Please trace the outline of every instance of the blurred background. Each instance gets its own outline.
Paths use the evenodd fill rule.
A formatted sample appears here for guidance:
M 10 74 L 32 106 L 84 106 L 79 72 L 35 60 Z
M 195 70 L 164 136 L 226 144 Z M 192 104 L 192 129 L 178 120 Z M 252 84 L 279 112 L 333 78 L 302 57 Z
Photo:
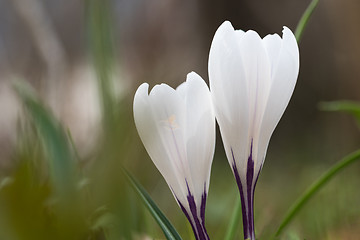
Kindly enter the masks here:
M 84 179 L 97 182 L 100 187 L 83 201 L 94 202 L 89 211 L 98 211 L 103 206 L 120 218 L 128 220 L 130 235 L 143 239 L 148 235 L 156 239 L 164 239 L 161 231 L 130 189 L 125 191 L 126 187 L 119 175 L 119 168 L 113 166 L 122 164 L 131 171 L 173 223 L 185 239 L 190 239 L 188 226 L 165 183 L 148 156 L 137 134 L 132 115 L 132 100 L 137 87 L 145 81 L 151 86 L 165 82 L 174 88 L 184 81 L 187 73 L 194 71 L 198 73 L 208 82 L 207 64 L 210 45 L 215 31 L 224 20 L 230 20 L 236 29 L 255 30 L 263 37 L 271 32 L 280 34 L 284 25 L 294 30 L 309 1 L 291 0 L 254 1 L 156 0 L 59 1 L 55 0 L 0 0 L 0 172 L 2 179 L 14 175 L 18 162 L 18 147 L 24 132 L 24 121 L 27 117 L 20 100 L 12 86 L 14 79 L 28 82 L 65 129 L 70 133 Z M 319 111 L 319 102 L 346 99 L 360 102 L 360 2 L 356 0 L 338 1 L 334 0 L 320 1 L 300 41 L 300 72 L 294 94 L 284 115 L 274 133 L 269 147 L 266 161 L 256 190 L 255 203 L 256 211 L 255 224 L 258 235 L 262 240 L 275 229 L 281 216 L 296 197 L 324 171 L 341 158 L 359 147 L 360 135 L 356 122 L 350 115 Z M 352 168 L 347 169 L 334 179 L 304 208 L 288 230 L 284 239 L 339 239 L 355 239 L 359 235 L 360 213 L 358 184 L 360 180 L 360 164 L 355 164 Z M 222 239 L 238 196 L 237 189 L 223 150 L 219 133 L 213 167 L 206 215 L 209 235 L 216 239 Z M 0 224 L 9 228 L 7 221 L 10 215 L 4 214 Z M 2 210 L 10 214 L 8 203 L 1 202 Z M 116 204 L 132 204 L 125 210 Z M 94 234 L 93 239 L 103 239 L 101 235 Z M 34 142 L 28 141 L 30 150 Z M 14 237 L 5 239 L 31 239 Z M 239 237 L 242 230 L 239 224 Z

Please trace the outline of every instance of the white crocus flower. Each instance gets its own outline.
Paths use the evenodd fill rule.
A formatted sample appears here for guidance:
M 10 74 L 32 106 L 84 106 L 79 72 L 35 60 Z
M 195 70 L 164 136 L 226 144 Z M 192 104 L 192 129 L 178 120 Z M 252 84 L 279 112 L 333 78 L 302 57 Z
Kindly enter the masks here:
M 284 26 L 282 38 L 276 34 L 267 36 L 262 39 L 255 31 L 250 30 L 246 32 L 234 29 L 230 22 L 226 21 L 216 31 L 210 50 L 208 68 L 209 72 L 210 86 L 215 113 L 220 129 L 227 157 L 237 182 L 239 189 L 242 203 L 244 234 L 245 239 L 255 239 L 253 211 L 253 201 L 255 185 L 262 167 L 271 135 L 283 114 L 293 92 L 297 79 L 299 67 L 299 54 L 297 42 L 292 32 Z
M 205 205 L 209 185 L 211 166 L 214 152 L 215 140 L 215 118 L 211 101 L 211 96 L 208 87 L 202 78 L 194 72 L 187 74 L 187 80 L 183 83 L 175 90 L 166 84 L 156 85 L 148 95 L 148 89 L 149 85 L 145 83 L 139 86 L 134 97 L 134 104 L 133 108 L 136 127 L 143 143 L 152 160 L 166 181 L 179 205 L 191 224 L 197 240 L 208 240 L 209 238 L 206 232 L 204 223 L 205 217 Z

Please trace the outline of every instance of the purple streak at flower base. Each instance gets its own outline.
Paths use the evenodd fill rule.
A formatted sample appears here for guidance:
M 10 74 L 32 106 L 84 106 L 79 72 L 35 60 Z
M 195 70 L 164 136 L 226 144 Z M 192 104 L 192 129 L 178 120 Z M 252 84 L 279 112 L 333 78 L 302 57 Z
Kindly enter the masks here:
M 244 235 L 244 239 L 248 239 L 255 240 L 254 219 L 254 195 L 255 187 L 259 174 L 259 172 L 256 176 L 255 182 L 253 184 L 254 176 L 254 161 L 252 153 L 253 151 L 252 146 L 253 146 L 251 141 L 250 154 L 247 163 L 246 179 L 246 183 L 243 185 L 237 168 L 234 153 L 231 147 L 232 158 L 233 164 L 232 162 L 232 167 L 235 178 L 239 189 L 241 201 L 242 209 L 243 229 Z
M 204 187 L 204 191 L 201 199 L 200 214 L 200 219 L 199 217 L 196 204 L 194 198 L 194 197 L 191 193 L 189 188 L 187 185 L 188 193 L 187 198 L 190 209 L 190 213 L 189 213 L 181 202 L 177 199 L 179 205 L 181 209 L 184 213 L 190 223 L 194 233 L 196 240 L 210 240 L 205 227 L 205 207 L 207 194 Z M 203 185 L 206 186 L 206 184 Z
M 248 209 L 252 212 L 248 212 L 249 228 L 249 230 L 253 230 L 254 231 L 250 232 L 251 235 L 251 239 L 255 239 L 254 224 L 253 204 L 254 202 L 254 188 L 252 187 L 253 183 L 254 171 L 254 162 L 252 154 L 253 150 L 253 140 L 251 140 L 250 154 L 248 158 L 247 167 L 246 179 L 248 202 Z

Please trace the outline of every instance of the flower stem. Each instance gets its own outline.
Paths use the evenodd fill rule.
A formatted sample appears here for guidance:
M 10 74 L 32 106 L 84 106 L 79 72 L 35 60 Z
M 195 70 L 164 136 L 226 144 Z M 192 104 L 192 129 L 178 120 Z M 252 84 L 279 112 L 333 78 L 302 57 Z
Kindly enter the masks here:
M 274 239 L 280 235 L 288 224 L 289 224 L 294 217 L 299 211 L 307 202 L 311 197 L 315 195 L 325 184 L 339 172 L 344 168 L 357 160 L 360 160 L 360 150 L 358 150 L 346 156 L 326 172 L 306 190 L 303 195 L 301 195 L 289 209 L 282 221 L 277 231 L 272 239 Z

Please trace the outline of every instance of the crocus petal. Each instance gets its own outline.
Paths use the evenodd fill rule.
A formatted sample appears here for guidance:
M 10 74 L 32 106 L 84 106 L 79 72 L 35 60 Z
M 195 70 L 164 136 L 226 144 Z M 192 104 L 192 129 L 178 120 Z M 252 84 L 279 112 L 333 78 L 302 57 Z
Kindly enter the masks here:
M 271 84 L 270 67 L 270 62 L 268 58 L 266 50 L 263 45 L 262 40 L 256 32 L 250 30 L 245 33 L 240 45 L 243 66 L 245 73 L 245 78 L 247 82 L 248 104 L 248 112 L 243 115 L 249 118 L 248 137 L 247 145 L 246 160 L 251 154 L 255 168 L 258 164 L 258 157 L 256 151 L 250 152 L 252 149 L 256 149 L 259 141 L 260 128 L 269 94 Z M 243 168 L 243 173 L 238 174 L 245 176 L 248 168 Z M 247 163 L 238 157 L 237 158 L 238 162 Z
M 179 97 L 172 93 L 176 92 L 165 84 L 154 87 L 154 88 L 149 97 L 148 92 L 148 84 L 144 83 L 137 89 L 134 99 L 134 117 L 136 126 L 141 139 L 148 153 L 156 166 L 174 193 L 175 191 L 179 196 L 177 197 L 184 201 L 185 199 L 184 194 L 178 194 L 181 193 L 186 193 L 186 187 L 179 183 L 180 175 L 183 170 L 181 167 L 181 161 L 171 161 L 172 157 L 178 159 L 182 156 L 177 155 L 174 144 L 176 143 L 171 138 L 168 133 L 172 128 L 176 131 L 175 125 L 176 126 L 178 120 L 175 121 L 173 113 L 174 109 L 179 111 L 179 106 L 175 103 L 180 101 Z M 162 110 L 155 105 L 157 102 L 157 97 L 167 97 Z M 169 117 L 173 116 L 173 120 Z
M 227 157 L 230 165 L 233 165 L 231 150 L 231 146 L 236 146 L 236 151 L 240 158 L 245 158 L 247 150 L 248 132 L 249 119 L 247 115 L 248 111 L 248 103 L 247 82 L 245 76 L 245 71 L 243 67 L 243 61 L 241 56 L 239 40 L 243 39 L 244 33 L 241 31 L 235 31 L 230 22 L 226 21 L 217 30 L 211 45 L 209 56 L 209 71 L 210 87 L 216 116 L 221 132 Z M 245 164 L 238 163 L 240 169 L 246 169 Z
M 269 58 L 272 62 L 273 67 L 271 72 L 272 78 L 271 87 L 267 102 L 266 109 L 263 118 L 262 125 L 260 131 L 261 133 L 258 151 L 259 156 L 262 156 L 262 161 L 264 160 L 268 144 L 271 136 L 274 130 L 285 110 L 288 104 L 295 87 L 299 69 L 299 51 L 295 36 L 293 34 L 287 27 L 284 27 L 282 39 L 278 38 L 274 41 L 268 42 L 267 48 L 268 50 Z M 260 163 L 254 171 L 258 171 L 261 166 Z M 276 49 L 278 54 L 274 53 Z
M 214 152 L 215 140 L 215 118 L 212 106 L 210 93 L 207 86 L 201 77 L 194 72 L 188 74 L 186 82 L 180 85 L 176 90 L 184 99 L 185 101 L 187 111 L 186 128 L 187 144 L 186 142 L 187 150 L 187 160 L 191 166 L 190 171 L 191 175 L 191 179 L 189 179 L 192 183 L 195 195 L 195 200 L 201 200 L 201 194 L 207 191 L 209 186 L 211 165 Z M 194 183 L 204 182 L 204 185 L 198 184 L 193 184 Z M 197 206 L 201 206 L 201 203 L 197 201 Z
M 271 64 L 271 73 L 275 72 L 274 71 L 274 69 L 277 65 L 279 55 L 281 47 L 282 47 L 282 41 L 281 37 L 277 34 L 269 34 L 263 38 L 263 43 L 265 48 L 266 48 L 269 60 Z

